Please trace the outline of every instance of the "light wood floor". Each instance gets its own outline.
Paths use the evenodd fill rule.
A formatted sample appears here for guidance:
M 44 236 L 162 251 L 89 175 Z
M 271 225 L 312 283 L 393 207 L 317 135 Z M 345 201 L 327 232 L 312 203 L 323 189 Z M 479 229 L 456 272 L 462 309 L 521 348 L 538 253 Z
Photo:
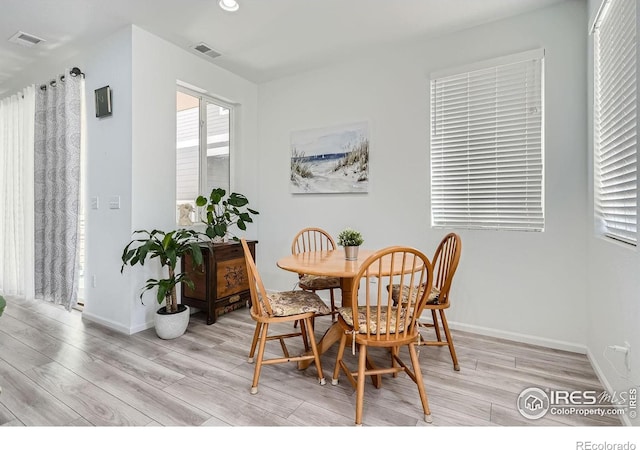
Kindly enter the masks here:
M 114 332 L 100 325 L 82 319 L 79 311 L 72 312 L 47 304 L 10 298 L 8 307 L 0 322 L 0 425 L 15 426 L 149 426 L 347 426 L 353 423 L 355 411 L 355 394 L 345 378 L 335 387 L 330 382 L 335 356 L 335 347 L 322 356 L 327 385 L 319 386 L 314 366 L 299 372 L 293 363 L 263 367 L 258 395 L 249 394 L 254 365 L 245 362 L 254 327 L 247 309 L 241 309 L 221 317 L 217 323 L 207 327 L 202 312 L 192 316 L 187 333 L 176 340 L 161 341 L 152 329 L 130 336 Z M 516 409 L 516 398 L 523 389 L 532 386 L 560 389 L 603 389 L 585 356 L 454 331 L 454 339 L 462 371 L 454 373 L 447 348 L 421 347 L 420 357 L 434 424 L 424 424 L 416 387 L 404 373 L 397 378 L 384 378 L 382 389 L 375 389 L 368 379 L 365 391 L 364 422 L 365 426 L 483 426 L 576 426 L 621 425 L 619 419 L 606 417 L 550 416 L 534 421 L 523 418 Z M 316 325 L 318 338 L 329 324 L 329 318 L 319 318 Z M 274 352 L 280 351 L 277 343 L 269 343 Z

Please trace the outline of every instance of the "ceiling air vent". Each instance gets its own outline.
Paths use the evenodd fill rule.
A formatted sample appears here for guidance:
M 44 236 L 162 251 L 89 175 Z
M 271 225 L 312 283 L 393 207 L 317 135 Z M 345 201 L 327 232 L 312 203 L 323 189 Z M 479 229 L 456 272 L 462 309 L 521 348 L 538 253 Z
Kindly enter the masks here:
M 198 52 L 207 56 L 211 58 L 215 58 L 219 56 L 221 56 L 222 55 L 211 48 L 211 47 L 206 44 L 202 42 L 201 43 L 193 45 L 191 48 Z
M 9 41 L 14 43 L 28 47 L 31 47 L 45 41 L 45 40 L 37 37 L 33 35 L 20 31 L 19 31 L 10 38 L 9 37 Z

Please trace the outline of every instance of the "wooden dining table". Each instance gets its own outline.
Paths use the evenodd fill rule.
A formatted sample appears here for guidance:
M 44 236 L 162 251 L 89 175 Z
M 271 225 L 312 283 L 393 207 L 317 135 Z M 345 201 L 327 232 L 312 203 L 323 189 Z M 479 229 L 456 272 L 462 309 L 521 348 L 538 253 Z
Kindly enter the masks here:
M 299 253 L 286 256 L 277 261 L 277 266 L 285 270 L 301 274 L 339 277 L 343 307 L 348 307 L 352 305 L 353 286 L 355 282 L 355 277 L 362 265 L 368 257 L 375 253 L 375 250 L 369 250 L 360 248 L 357 260 L 346 260 L 345 253 L 342 249 Z M 337 322 L 331 325 L 317 344 L 318 350 L 321 354 L 325 352 L 335 343 L 340 340 L 343 330 Z M 380 271 L 386 274 L 392 272 L 397 273 L 402 270 L 401 261 L 396 261 L 396 266 L 391 268 L 391 259 L 384 261 Z M 298 369 L 305 369 L 311 364 L 311 360 L 298 362 Z

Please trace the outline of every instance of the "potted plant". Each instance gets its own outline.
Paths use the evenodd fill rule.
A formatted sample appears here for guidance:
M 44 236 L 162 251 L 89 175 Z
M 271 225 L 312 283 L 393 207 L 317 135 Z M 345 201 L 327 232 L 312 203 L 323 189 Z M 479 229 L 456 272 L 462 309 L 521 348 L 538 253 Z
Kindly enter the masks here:
M 200 221 L 206 225 L 205 233 L 214 243 L 223 242 L 230 236 L 235 240 L 239 239 L 231 234 L 230 228 L 235 225 L 241 230 L 246 230 L 246 224 L 253 222 L 251 215 L 256 215 L 260 213 L 247 207 L 249 201 L 244 195 L 237 193 L 232 193 L 225 199 L 226 191 L 221 188 L 213 188 L 208 198 L 200 195 L 196 200 L 196 205 L 200 208 L 204 208 L 200 215 Z M 201 216 L 204 211 L 204 217 Z
M 157 293 L 156 297 L 159 304 L 165 302 L 165 306 L 157 310 L 155 323 L 156 333 L 161 339 L 172 339 L 178 337 L 184 333 L 188 325 L 190 312 L 188 306 L 177 304 L 176 286 L 180 283 L 184 283 L 193 289 L 193 283 L 185 273 L 176 274 L 176 267 L 179 259 L 187 254 L 191 256 L 195 266 L 200 266 L 203 260 L 202 253 L 198 243 L 201 233 L 194 230 L 182 229 L 167 232 L 156 230 L 150 231 L 140 230 L 133 233 L 139 237 L 129 242 L 123 251 L 121 273 L 126 265 L 133 266 L 137 264 L 144 265 L 147 260 L 158 258 L 163 272 L 167 268 L 168 274 L 166 278 L 156 279 L 152 278 L 148 279 L 140 295 L 141 301 L 146 291 L 157 288 Z
M 360 245 L 364 242 L 363 238 L 360 232 L 350 228 L 346 228 L 338 234 L 338 245 L 343 246 L 345 250 L 345 258 L 348 260 L 357 260 L 358 254 L 358 249 Z

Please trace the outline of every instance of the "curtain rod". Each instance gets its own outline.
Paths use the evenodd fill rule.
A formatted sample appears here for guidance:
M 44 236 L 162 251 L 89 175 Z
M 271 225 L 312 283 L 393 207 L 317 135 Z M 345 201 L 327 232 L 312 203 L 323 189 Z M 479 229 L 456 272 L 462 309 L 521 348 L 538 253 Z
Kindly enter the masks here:
M 72 77 L 76 77 L 80 75 L 85 79 L 85 75 L 78 67 L 74 67 L 70 70 L 70 74 Z M 54 79 L 50 81 L 49 85 L 53 87 L 54 86 L 56 85 L 56 80 Z M 41 90 L 45 90 L 47 89 L 47 85 L 43 83 L 40 87 Z M 65 75 L 61 75 L 60 77 L 60 81 L 64 81 L 65 79 Z

